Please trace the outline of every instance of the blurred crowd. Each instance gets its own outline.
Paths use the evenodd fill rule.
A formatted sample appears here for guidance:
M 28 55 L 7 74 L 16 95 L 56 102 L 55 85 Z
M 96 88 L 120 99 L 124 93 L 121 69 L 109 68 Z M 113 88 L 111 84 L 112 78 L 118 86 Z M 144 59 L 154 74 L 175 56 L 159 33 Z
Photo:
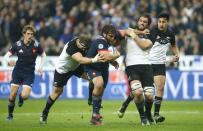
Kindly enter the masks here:
M 19 39 L 22 35 L 21 31 L 24 25 L 31 24 L 37 28 L 36 38 L 43 46 L 48 56 L 49 55 L 58 55 L 66 42 L 73 38 L 73 37 L 82 33 L 89 34 L 94 36 L 100 34 L 100 31 L 104 24 L 112 23 L 119 28 L 136 27 L 136 20 L 139 15 L 145 13 L 150 13 L 153 19 L 152 26 L 156 26 L 156 16 L 163 11 L 167 11 L 171 14 L 170 22 L 170 26 L 174 31 L 176 35 L 176 42 L 182 54 L 189 55 L 203 55 L 203 0 L 0 0 L 0 55 L 2 55 L 9 49 L 12 44 Z

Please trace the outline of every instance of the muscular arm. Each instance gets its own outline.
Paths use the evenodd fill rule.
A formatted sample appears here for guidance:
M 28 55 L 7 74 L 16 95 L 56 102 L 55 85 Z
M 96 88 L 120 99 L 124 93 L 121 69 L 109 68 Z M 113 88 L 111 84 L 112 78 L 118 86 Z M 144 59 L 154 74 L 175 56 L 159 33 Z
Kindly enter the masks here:
M 147 39 L 142 39 L 140 38 L 136 35 L 132 36 L 131 36 L 136 42 L 138 46 L 144 50 L 151 48 L 153 44 L 151 40 Z
M 44 62 L 46 57 L 46 53 L 44 51 L 40 56 L 40 61 L 38 67 L 41 68 L 42 68 L 42 66 Z
M 75 60 L 81 64 L 89 64 L 94 63 L 99 61 L 99 56 L 97 55 L 93 58 L 83 57 L 81 53 L 77 52 L 78 53 L 74 53 L 71 57 Z
M 110 62 L 116 60 L 119 56 L 120 58 L 120 54 L 119 51 L 115 50 L 115 52 L 113 53 L 106 53 L 106 51 L 102 52 L 104 51 L 100 51 L 99 53 L 101 58 L 106 62 Z
M 145 31 L 136 30 L 138 29 L 129 28 L 127 29 L 119 30 L 120 35 L 123 37 L 127 36 L 131 36 L 131 35 L 133 31 L 136 35 L 143 34 L 149 34 L 149 30 L 147 29 L 143 30 Z
M 171 50 L 174 55 L 174 59 L 173 62 L 177 62 L 179 59 L 179 50 L 176 44 L 172 44 L 171 46 Z
M 9 57 L 13 55 L 12 54 L 9 50 L 4 56 L 4 60 L 8 63 L 9 66 L 15 66 L 16 62 L 15 60 L 10 60 Z

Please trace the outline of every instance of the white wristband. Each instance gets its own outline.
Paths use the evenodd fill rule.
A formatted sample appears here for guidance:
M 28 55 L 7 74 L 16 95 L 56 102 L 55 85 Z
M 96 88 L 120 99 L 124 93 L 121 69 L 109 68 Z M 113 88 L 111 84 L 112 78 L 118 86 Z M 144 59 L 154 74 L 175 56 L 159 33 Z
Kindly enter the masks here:
M 92 63 L 96 63 L 97 62 L 97 58 L 95 57 L 96 58 L 91 58 L 91 61 Z

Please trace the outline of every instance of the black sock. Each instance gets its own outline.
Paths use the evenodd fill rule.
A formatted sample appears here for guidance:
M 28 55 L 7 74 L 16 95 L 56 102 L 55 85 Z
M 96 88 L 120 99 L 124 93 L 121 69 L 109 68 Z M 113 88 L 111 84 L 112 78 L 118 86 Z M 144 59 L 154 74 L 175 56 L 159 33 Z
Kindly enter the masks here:
M 13 100 L 13 101 L 9 99 L 8 102 L 8 114 L 11 115 L 12 115 L 14 110 L 15 104 L 15 100 Z
M 144 118 L 145 118 L 144 107 L 144 100 L 138 103 L 135 103 L 138 111 L 141 119 Z
M 99 113 L 101 106 L 101 96 L 98 96 L 92 95 L 93 105 L 93 114 L 99 114 Z
M 87 99 L 92 100 L 92 95 L 94 87 L 94 84 L 90 82 L 89 85 L 89 98 Z
M 159 115 L 160 107 L 161 107 L 162 97 L 155 96 L 154 103 L 154 115 Z
M 54 103 L 55 101 L 56 100 L 52 100 L 50 96 L 49 96 L 47 100 L 46 105 L 43 111 L 43 113 L 44 113 L 48 114 L 50 109 Z
M 123 105 L 123 107 L 127 108 L 129 104 L 133 99 L 134 97 L 130 95 L 129 95 L 125 101 L 124 101 L 122 105 Z
M 153 103 L 152 101 L 147 101 L 146 99 L 145 104 L 146 114 L 147 116 L 151 116 L 151 110 Z

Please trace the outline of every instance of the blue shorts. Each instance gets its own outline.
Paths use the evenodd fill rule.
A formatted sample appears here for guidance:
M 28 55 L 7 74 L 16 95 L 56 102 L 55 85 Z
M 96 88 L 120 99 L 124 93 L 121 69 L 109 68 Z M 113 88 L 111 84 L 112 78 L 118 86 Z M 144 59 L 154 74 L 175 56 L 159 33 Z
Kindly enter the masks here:
M 12 78 L 11 83 L 19 85 L 27 85 L 31 87 L 32 87 L 32 85 L 34 81 L 34 72 L 32 73 L 33 72 L 29 73 L 21 72 L 17 70 L 14 69 L 12 73 Z
M 91 80 L 95 77 L 102 76 L 104 83 L 104 87 L 105 89 L 108 81 L 108 79 L 109 74 L 108 70 L 101 71 L 93 69 L 88 69 L 86 70 L 88 78 L 89 79 Z

